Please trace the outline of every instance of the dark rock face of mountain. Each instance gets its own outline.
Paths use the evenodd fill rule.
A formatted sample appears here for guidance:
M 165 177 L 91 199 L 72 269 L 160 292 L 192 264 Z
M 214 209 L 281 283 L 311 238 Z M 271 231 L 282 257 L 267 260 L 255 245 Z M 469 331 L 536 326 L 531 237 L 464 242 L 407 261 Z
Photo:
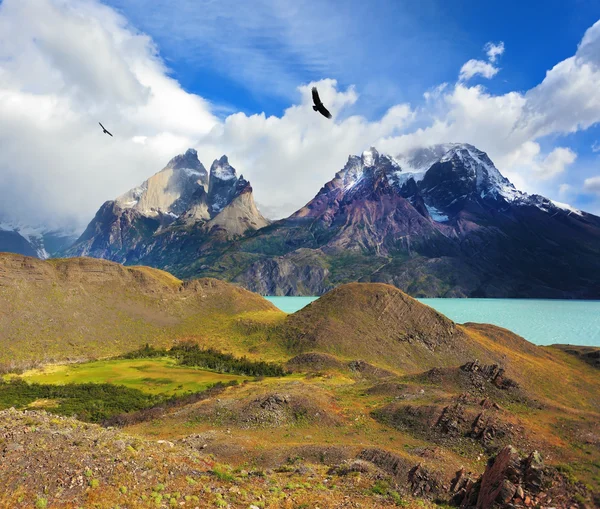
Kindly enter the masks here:
M 163 253 L 171 243 L 182 244 L 210 242 L 213 237 L 228 239 L 262 227 L 268 224 L 254 205 L 251 185 L 241 175 L 238 179 L 235 169 L 230 166 L 226 156 L 214 162 L 209 174 L 199 160 L 195 150 L 189 149 L 185 154 L 177 156 L 170 161 L 165 168 L 138 187 L 131 190 L 113 201 L 105 202 L 79 239 L 66 252 L 66 256 L 91 256 L 131 264 L 148 259 L 156 265 L 163 265 Z
M 213 163 L 207 180 L 194 151 L 178 158 L 164 170 L 113 203 L 108 201 L 69 254 L 100 256 L 127 263 L 143 263 L 167 269 L 181 277 L 211 276 L 231 281 L 265 295 L 319 295 L 340 284 L 353 281 L 390 283 L 416 297 L 501 297 L 600 298 L 600 218 L 546 198 L 519 192 L 497 169 L 485 153 L 468 144 L 446 144 L 420 149 L 404 156 L 390 157 L 370 148 L 360 156 L 350 156 L 344 168 L 318 192 L 314 199 L 288 218 L 269 225 L 256 209 L 250 184 L 235 172 L 225 156 Z M 191 179 L 182 192 L 178 170 Z M 174 205 L 185 203 L 179 210 Z
M 211 264 L 211 256 L 200 256 L 187 275 L 198 272 L 235 281 L 252 290 L 265 294 L 290 295 L 320 294 L 343 282 L 362 281 L 390 283 L 417 297 L 507 297 L 596 298 L 600 297 L 600 218 L 541 197 L 520 192 L 497 170 L 488 156 L 471 145 L 449 144 L 420 150 L 403 158 L 391 158 L 372 149 L 359 156 L 351 156 L 346 165 L 308 204 L 290 217 L 261 230 L 228 248 L 227 258 Z
M 28 241 L 16 231 L 10 231 L 0 230 L 0 252 L 10 252 L 27 256 L 38 257 L 36 251 Z
M 36 227 L 26 226 L 20 224 L 0 223 L 0 252 L 7 252 L 46 259 L 68 247 L 77 239 L 76 235 L 70 231 L 49 229 L 41 226 Z

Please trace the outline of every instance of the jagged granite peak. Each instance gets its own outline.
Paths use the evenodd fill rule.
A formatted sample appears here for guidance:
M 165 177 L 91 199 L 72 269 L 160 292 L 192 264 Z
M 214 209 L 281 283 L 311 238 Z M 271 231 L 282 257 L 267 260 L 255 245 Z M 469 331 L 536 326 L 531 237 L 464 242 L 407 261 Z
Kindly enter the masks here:
M 164 216 L 168 221 L 169 216 L 174 219 L 183 213 L 189 208 L 191 199 L 197 189 L 208 185 L 208 173 L 198 158 L 196 150 L 188 149 L 185 154 L 177 156 L 170 160 L 166 167 L 154 175 L 137 187 L 118 197 L 115 201 L 123 209 L 131 208 L 148 217 Z
M 236 170 L 229 163 L 227 156 L 223 155 L 220 159 L 216 159 L 211 165 L 208 192 L 208 199 L 210 203 L 211 214 L 214 215 L 220 212 L 223 208 L 229 204 L 239 191 L 238 186 L 246 187 L 247 182 L 241 177 L 238 179 Z
M 167 165 L 166 168 L 177 169 L 187 169 L 194 170 L 202 174 L 207 177 L 208 175 L 205 168 L 199 160 L 197 150 L 190 148 L 183 154 L 178 155 L 172 158 Z
M 224 154 L 220 159 L 216 159 L 212 164 L 210 170 L 210 179 L 227 180 L 236 179 L 236 171 L 229 163 L 228 157 Z
M 151 177 L 140 186 L 131 190 L 115 200 L 105 202 L 80 238 L 64 254 L 68 256 L 89 256 L 109 259 L 123 263 L 137 263 L 149 257 L 155 250 L 161 253 L 180 243 L 191 245 L 209 242 L 214 232 L 219 239 L 227 239 L 267 226 L 270 222 L 261 215 L 255 204 L 250 184 L 241 174 L 239 178 L 225 155 L 213 162 L 209 175 L 200 161 L 195 150 L 191 149 L 184 154 L 174 157 L 163 170 Z

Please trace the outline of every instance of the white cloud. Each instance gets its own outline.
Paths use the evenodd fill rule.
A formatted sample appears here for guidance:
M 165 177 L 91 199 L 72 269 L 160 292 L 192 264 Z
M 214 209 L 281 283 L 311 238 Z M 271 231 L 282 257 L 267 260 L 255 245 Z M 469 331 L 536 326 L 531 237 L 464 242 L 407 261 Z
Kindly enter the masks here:
M 504 53 L 504 44 L 502 41 L 497 44 L 489 42 L 483 47 L 488 57 L 488 62 L 481 60 L 471 59 L 464 64 L 460 70 L 459 77 L 459 81 L 467 81 L 478 74 L 485 78 L 490 79 L 498 73 L 500 69 L 494 65 L 498 57 Z
M 559 197 L 562 199 L 568 198 L 572 195 L 573 189 L 573 188 L 570 184 L 564 183 L 559 186 Z
M 591 148 L 592 152 L 600 152 L 600 143 L 597 141 L 596 141 L 592 144 Z
M 551 151 L 540 163 L 533 165 L 533 171 L 543 180 L 550 179 L 565 171 L 565 168 L 570 165 L 575 161 L 577 154 L 568 148 L 558 147 Z
M 593 193 L 600 196 L 600 176 L 594 176 L 596 177 L 591 177 L 584 180 L 584 184 L 583 188 L 585 192 Z
M 487 43 L 484 48 L 488 57 L 489 61 L 493 63 L 495 62 L 497 58 L 503 54 L 505 49 L 504 42 L 501 41 L 497 44 L 490 42 Z
M 31 223 L 50 222 L 52 226 L 74 221 L 80 226 L 89 220 L 102 202 L 139 183 L 175 154 L 185 149 L 217 123 L 208 103 L 200 97 L 186 93 L 174 79 L 170 78 L 150 38 L 129 28 L 126 20 L 107 7 L 90 0 L 6 0 L 0 4 L 0 102 L 0 213 L 9 214 Z M 114 134 L 114 139 L 102 134 L 99 120 Z
M 472 59 L 464 64 L 460 70 L 459 79 L 462 81 L 466 81 L 477 75 L 480 75 L 486 78 L 490 79 L 498 73 L 499 69 L 491 63 L 480 60 Z
M 190 147 L 196 147 L 205 166 L 226 152 L 234 166 L 252 182 L 257 201 L 269 217 L 283 217 L 306 203 L 345 162 L 349 154 L 357 154 L 372 144 L 385 152 L 396 154 L 417 146 L 456 141 L 470 142 L 487 152 L 502 172 L 525 192 L 560 191 L 553 177 L 567 174 L 577 155 L 568 147 L 555 147 L 543 153 L 538 140 L 546 135 L 576 132 L 600 121 L 600 21 L 587 31 L 574 56 L 554 66 L 539 85 L 528 91 L 493 95 L 480 86 L 442 84 L 427 91 L 422 105 L 397 104 L 389 108 L 379 119 L 369 120 L 357 115 L 348 116 L 348 109 L 360 103 L 359 90 L 339 87 L 335 79 L 318 81 L 320 95 L 335 117 L 330 121 L 312 111 L 309 82 L 295 90 L 297 99 L 281 116 L 235 113 L 220 121 L 213 113 L 217 109 L 199 96 L 185 92 L 168 73 L 151 39 L 130 27 L 122 16 L 93 0 L 4 0 L 0 5 L 0 193 L 0 210 L 32 224 L 49 221 L 57 225 L 72 221 L 84 227 L 102 203 L 135 186 L 160 169 L 168 159 Z M 103 135 L 97 121 L 101 121 L 116 137 Z M 491 54 L 497 59 L 500 45 Z

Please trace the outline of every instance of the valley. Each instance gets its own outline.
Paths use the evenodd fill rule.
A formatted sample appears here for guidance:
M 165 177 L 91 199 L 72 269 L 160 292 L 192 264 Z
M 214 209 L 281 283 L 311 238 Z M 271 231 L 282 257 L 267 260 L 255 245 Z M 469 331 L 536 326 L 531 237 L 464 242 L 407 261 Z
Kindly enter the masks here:
M 597 423 L 600 419 L 600 373 L 593 361 L 596 350 L 535 346 L 507 330 L 486 324 L 457 324 L 390 285 L 352 283 L 336 288 L 296 313 L 287 315 L 259 296 L 220 281 L 204 279 L 184 283 L 157 269 L 121 266 L 108 261 L 81 259 L 43 261 L 7 254 L 0 255 L 0 284 L 3 381 L 0 385 L 0 507 L 63 507 L 117 504 L 123 507 L 432 507 L 486 507 L 490 499 L 500 507 L 594 507 L 600 492 L 600 446 Z M 19 309 L 32 324 L 55 323 L 34 337 Z M 78 317 L 79 337 L 68 334 L 74 316 Z M 487 491 L 489 482 L 504 485 L 503 492 Z M 489 460 L 499 455 L 493 471 Z

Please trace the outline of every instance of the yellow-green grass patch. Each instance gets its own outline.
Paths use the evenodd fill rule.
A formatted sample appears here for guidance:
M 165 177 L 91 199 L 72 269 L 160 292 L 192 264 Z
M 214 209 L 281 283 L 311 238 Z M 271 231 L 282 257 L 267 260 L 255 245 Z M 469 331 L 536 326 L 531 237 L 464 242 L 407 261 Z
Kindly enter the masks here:
M 17 377 L 29 382 L 42 384 L 93 383 L 107 383 L 124 386 L 142 391 L 149 394 L 172 395 L 179 395 L 189 392 L 199 392 L 218 382 L 226 383 L 235 380 L 240 382 L 252 378 L 247 376 L 224 374 L 211 371 L 177 365 L 176 360 L 169 358 L 155 358 L 153 359 L 111 360 L 98 361 L 78 364 L 55 365 L 28 371 Z

